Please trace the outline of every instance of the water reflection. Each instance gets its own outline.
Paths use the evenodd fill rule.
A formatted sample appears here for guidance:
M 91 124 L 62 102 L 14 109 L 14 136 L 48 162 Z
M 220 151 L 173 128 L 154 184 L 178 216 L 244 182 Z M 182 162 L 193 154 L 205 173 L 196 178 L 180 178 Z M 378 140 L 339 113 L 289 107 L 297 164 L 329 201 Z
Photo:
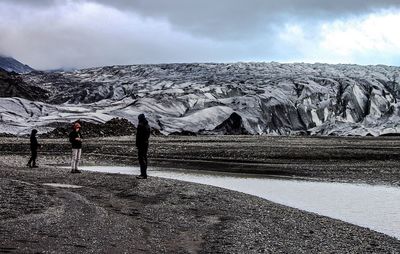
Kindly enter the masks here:
M 221 187 L 257 196 L 282 204 L 337 219 L 368 228 L 393 236 L 400 239 L 400 188 L 385 186 L 381 186 L 362 184 L 336 183 L 305 181 L 268 178 L 257 175 L 244 175 L 238 174 L 175 170 L 165 170 L 149 169 L 149 175 Z M 128 174 L 139 174 L 139 169 L 134 167 L 86 167 L 82 170 Z

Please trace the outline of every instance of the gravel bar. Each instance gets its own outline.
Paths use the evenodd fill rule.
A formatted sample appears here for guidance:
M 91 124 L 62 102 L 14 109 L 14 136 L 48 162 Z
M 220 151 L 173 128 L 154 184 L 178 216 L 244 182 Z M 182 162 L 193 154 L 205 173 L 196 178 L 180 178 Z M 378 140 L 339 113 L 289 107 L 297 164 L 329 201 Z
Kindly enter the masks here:
M 65 153 L 51 154 L 44 150 L 39 155 L 39 168 L 33 169 L 24 167 L 28 158 L 26 151 L 13 152 L 20 143 L 7 138 L 0 140 L 2 150 L 0 156 L 0 252 L 13 253 L 400 253 L 400 240 L 374 231 L 337 220 L 277 204 L 254 196 L 210 186 L 151 177 L 146 180 L 138 180 L 133 176 L 125 175 L 84 172 L 80 174 L 70 174 L 69 171 L 55 165 L 67 165 L 69 158 Z M 115 141 L 97 140 L 89 144 L 95 151 L 84 153 L 84 162 L 88 165 L 106 165 L 135 163 L 135 158 L 111 158 L 95 153 L 111 143 L 115 145 L 124 143 L 124 140 Z M 50 183 L 72 185 L 56 187 L 47 184 Z M 44 141 L 45 146 L 49 146 L 56 141 Z

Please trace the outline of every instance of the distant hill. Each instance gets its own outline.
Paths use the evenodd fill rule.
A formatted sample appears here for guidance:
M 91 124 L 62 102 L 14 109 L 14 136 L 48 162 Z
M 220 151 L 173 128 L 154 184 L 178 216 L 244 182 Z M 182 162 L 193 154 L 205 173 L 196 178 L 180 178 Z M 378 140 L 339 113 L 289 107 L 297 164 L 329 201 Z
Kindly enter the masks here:
M 0 68 L 1 68 L 8 72 L 25 73 L 27 73 L 33 71 L 34 69 L 29 66 L 22 63 L 18 61 L 11 57 L 7 57 L 3 56 L 0 55 Z

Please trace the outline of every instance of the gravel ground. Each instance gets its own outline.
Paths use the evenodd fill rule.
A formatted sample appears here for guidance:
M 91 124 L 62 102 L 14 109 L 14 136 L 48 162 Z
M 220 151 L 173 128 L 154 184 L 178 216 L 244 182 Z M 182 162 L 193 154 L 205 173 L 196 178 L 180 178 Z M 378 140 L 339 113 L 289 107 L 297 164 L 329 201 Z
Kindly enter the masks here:
M 400 241 L 389 236 L 333 219 L 287 207 L 245 194 L 214 187 L 152 177 L 146 180 L 139 180 L 127 175 L 92 173 L 73 174 L 55 165 L 67 165 L 69 160 L 67 143 L 60 140 L 41 140 L 45 147 L 39 154 L 39 169 L 24 168 L 27 158 L 27 140 L 0 138 L 0 252 L 23 253 L 311 253 L 400 253 Z M 333 179 L 354 181 L 381 182 L 398 185 L 398 171 L 385 168 L 367 174 L 368 170 L 353 164 L 356 160 L 363 163 L 356 155 L 343 161 L 338 157 L 339 166 L 324 177 L 325 171 L 318 173 L 318 164 L 311 158 L 304 158 L 302 169 L 293 168 L 293 161 L 284 168 L 272 169 L 272 162 L 277 160 L 275 156 L 265 157 L 261 156 L 249 148 L 247 153 L 243 152 L 237 158 L 236 170 L 250 167 L 251 161 L 258 157 L 257 172 L 321 177 L 326 180 Z M 190 166 L 194 168 L 206 165 L 207 169 L 224 170 L 229 163 L 229 156 L 222 160 L 223 154 L 213 159 L 227 142 L 225 137 L 217 142 L 204 138 L 168 138 L 152 139 L 151 161 L 158 165 Z M 122 165 L 136 163 L 131 138 L 86 140 L 84 154 L 85 165 Z M 247 144 L 240 138 L 232 137 L 225 152 L 232 155 L 261 141 L 247 140 Z M 390 165 L 396 163 L 388 156 L 387 161 L 371 158 L 374 165 Z M 42 184 L 57 183 L 76 185 L 81 188 L 58 188 Z M 326 151 L 333 151 L 331 142 L 354 142 L 354 140 L 328 140 Z M 205 145 L 210 150 L 207 155 L 197 158 L 198 150 L 206 150 Z M 174 156 L 162 160 L 164 151 L 169 149 Z M 283 161 L 291 161 L 281 154 L 289 154 L 283 147 L 279 153 Z M 284 144 L 272 138 L 269 143 L 270 151 L 275 143 Z M 183 157 L 182 162 L 173 161 L 180 152 Z M 287 147 L 287 151 L 296 151 L 296 145 Z M 118 151 L 117 155 L 112 156 L 111 151 Z M 305 140 L 294 140 L 303 144 Z M 395 154 L 397 148 L 395 143 L 393 149 Z M 326 149 L 321 145 L 318 151 Z M 371 150 L 363 148 L 366 154 Z M 352 168 L 355 173 L 348 173 Z M 384 139 L 380 146 L 386 144 Z
M 152 166 L 189 169 L 254 173 L 304 177 L 309 178 L 318 178 L 325 181 L 343 181 L 362 182 L 400 186 L 400 137 L 280 137 L 258 136 L 168 136 L 153 136 L 150 140 L 149 157 Z M 95 161 L 96 164 L 102 163 L 106 165 L 137 165 L 136 156 L 137 152 L 134 147 L 134 136 L 121 137 L 98 138 L 85 140 L 83 151 L 84 155 L 83 159 L 88 163 Z M 69 156 L 70 148 L 67 139 L 38 139 L 44 146 L 39 155 L 51 157 L 53 161 L 46 162 L 57 166 L 60 162 L 60 157 Z M 27 156 L 29 152 L 28 139 L 0 137 L 0 153 L 6 155 L 22 155 Z M 68 159 L 64 158 L 61 163 L 67 163 Z M 102 160 L 97 159 L 101 156 Z

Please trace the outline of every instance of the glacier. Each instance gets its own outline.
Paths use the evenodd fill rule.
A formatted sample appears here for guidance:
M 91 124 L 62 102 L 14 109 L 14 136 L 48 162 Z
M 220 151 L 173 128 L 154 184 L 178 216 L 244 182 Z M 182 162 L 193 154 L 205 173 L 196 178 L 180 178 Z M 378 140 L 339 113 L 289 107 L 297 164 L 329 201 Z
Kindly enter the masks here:
M 205 134 L 302 135 L 366 136 L 395 135 L 400 132 L 400 106 L 399 67 L 379 65 L 374 66 L 315 64 L 300 63 L 286 64 L 272 62 L 270 63 L 219 63 L 168 64 L 111 66 L 77 70 L 70 72 L 48 72 L 34 71 L 21 75 L 24 82 L 30 86 L 47 93 L 36 100 L 31 98 L 6 97 L 0 98 L 0 132 L 19 135 L 28 133 L 33 127 L 44 133 L 50 131 L 52 123 L 69 123 L 78 119 L 94 123 L 104 123 L 116 117 L 122 117 L 136 125 L 139 113 L 145 113 L 151 126 L 166 135 L 184 133 Z

